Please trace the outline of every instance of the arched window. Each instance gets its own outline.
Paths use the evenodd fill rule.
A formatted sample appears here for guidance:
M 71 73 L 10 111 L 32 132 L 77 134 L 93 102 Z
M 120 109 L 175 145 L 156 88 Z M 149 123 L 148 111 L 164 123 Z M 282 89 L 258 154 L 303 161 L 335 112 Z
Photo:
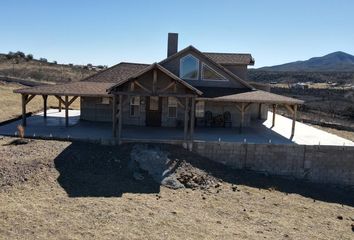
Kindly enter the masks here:
M 197 80 L 199 77 L 199 60 L 190 54 L 180 59 L 180 78 L 185 79 L 193 80 Z

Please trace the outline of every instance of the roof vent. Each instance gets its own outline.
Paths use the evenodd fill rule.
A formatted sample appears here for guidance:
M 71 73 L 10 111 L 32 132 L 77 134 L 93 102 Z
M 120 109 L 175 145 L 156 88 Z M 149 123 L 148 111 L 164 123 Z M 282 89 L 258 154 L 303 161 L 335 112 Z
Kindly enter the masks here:
M 178 49 L 178 33 L 168 33 L 168 40 L 167 53 L 167 57 L 168 57 L 176 53 L 177 53 Z

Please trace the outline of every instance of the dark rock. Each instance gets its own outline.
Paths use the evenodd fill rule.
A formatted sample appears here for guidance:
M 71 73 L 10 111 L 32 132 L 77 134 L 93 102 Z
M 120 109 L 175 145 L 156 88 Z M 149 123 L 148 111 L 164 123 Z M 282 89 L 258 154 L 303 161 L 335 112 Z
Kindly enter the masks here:
M 339 215 L 338 217 L 337 215 L 337 219 L 342 220 L 343 220 L 343 217 Z

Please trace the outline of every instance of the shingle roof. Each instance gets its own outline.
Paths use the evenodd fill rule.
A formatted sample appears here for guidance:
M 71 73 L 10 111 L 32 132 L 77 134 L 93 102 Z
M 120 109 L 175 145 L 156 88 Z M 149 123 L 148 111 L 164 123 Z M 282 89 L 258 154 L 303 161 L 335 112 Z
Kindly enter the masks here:
M 116 83 L 93 82 L 75 82 L 71 83 L 52 85 L 44 85 L 33 87 L 24 88 L 20 89 L 14 90 L 14 93 L 30 94 L 47 95 L 73 96 L 109 96 L 109 94 L 105 91 Z
M 150 65 L 151 64 L 130 63 L 124 62 L 122 62 L 109 68 L 94 75 L 88 77 L 80 81 L 85 82 L 105 82 L 118 83 L 139 72 Z
M 213 98 L 222 96 L 236 94 L 243 93 L 251 90 L 243 88 L 238 88 L 220 87 L 201 87 L 197 86 L 199 87 L 195 87 L 203 93 L 201 97 L 209 98 Z
M 203 53 L 214 61 L 220 64 L 241 64 L 254 65 L 255 62 L 251 55 L 252 54 L 248 54 L 230 53 L 217 53 L 207 52 L 203 52 Z
M 284 96 L 260 90 L 253 90 L 253 91 L 223 96 L 211 98 L 201 98 L 199 99 L 205 100 L 221 102 L 242 102 L 246 103 L 250 102 L 255 103 L 262 103 L 283 104 L 302 104 L 305 102 L 304 101 L 297 99 Z

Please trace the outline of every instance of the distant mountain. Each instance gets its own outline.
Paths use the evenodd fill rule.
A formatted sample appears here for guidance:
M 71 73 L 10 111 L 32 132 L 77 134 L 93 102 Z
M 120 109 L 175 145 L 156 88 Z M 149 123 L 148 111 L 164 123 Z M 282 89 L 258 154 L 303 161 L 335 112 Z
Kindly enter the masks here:
M 339 52 L 334 52 L 324 56 L 320 57 L 314 57 L 308 60 L 304 61 L 300 61 L 292 62 L 280 65 L 259 68 L 256 70 L 273 71 L 296 71 L 319 72 L 323 72 L 321 71 L 330 72 L 354 72 L 354 56 L 351 55 L 344 52 L 338 51 Z

